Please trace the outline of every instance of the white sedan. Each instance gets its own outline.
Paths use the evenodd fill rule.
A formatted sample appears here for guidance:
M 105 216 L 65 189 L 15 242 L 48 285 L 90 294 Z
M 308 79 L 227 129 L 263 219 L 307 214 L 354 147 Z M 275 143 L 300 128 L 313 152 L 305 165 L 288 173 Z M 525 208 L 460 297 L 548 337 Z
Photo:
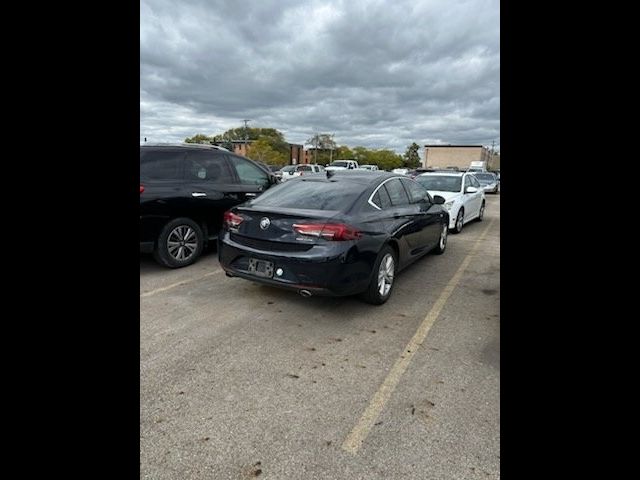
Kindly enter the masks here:
M 314 164 L 299 164 L 297 165 L 292 165 L 284 167 L 280 170 L 282 173 L 281 180 L 283 182 L 289 179 L 307 174 L 316 173 L 321 173 L 324 171 L 324 167 L 320 165 Z
M 416 176 L 415 180 L 425 187 L 431 196 L 438 195 L 445 198 L 444 206 L 449 212 L 450 222 L 449 229 L 458 234 L 465 224 L 474 219 L 482 220 L 485 208 L 485 193 L 479 182 L 472 173 L 456 172 L 430 172 Z

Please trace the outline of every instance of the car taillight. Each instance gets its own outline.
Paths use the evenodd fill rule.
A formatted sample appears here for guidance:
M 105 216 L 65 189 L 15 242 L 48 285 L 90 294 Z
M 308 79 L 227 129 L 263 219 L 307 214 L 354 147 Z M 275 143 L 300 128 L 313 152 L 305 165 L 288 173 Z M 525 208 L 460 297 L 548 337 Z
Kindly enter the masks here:
M 140 185 L 140 193 L 141 195 L 144 191 L 144 186 L 142 185 Z
M 328 224 L 294 224 L 293 228 L 296 233 L 303 235 L 321 238 L 333 241 L 343 241 L 359 239 L 362 236 L 360 231 L 348 225 L 340 223 L 330 223 Z
M 229 228 L 231 228 L 236 229 L 244 220 L 244 218 L 230 211 L 228 211 L 224 213 L 224 224 Z

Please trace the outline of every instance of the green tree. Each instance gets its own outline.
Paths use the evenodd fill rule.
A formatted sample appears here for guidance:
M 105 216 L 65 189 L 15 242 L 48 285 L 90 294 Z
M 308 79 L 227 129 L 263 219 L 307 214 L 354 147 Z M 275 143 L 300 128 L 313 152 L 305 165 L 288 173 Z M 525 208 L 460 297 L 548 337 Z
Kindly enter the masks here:
M 403 163 L 404 167 L 409 168 L 416 168 L 421 165 L 420 158 L 418 153 L 419 147 L 420 149 L 419 145 L 414 142 L 409 146 L 408 146 L 404 154 L 404 158 Z
M 357 146 L 352 149 L 352 157 L 360 164 L 374 164 L 370 162 L 371 152 L 363 146 Z
M 192 137 L 189 137 L 185 139 L 185 143 L 210 144 L 213 139 L 203 134 L 197 134 Z
M 335 157 L 335 152 L 337 145 L 333 139 L 333 135 L 325 133 L 321 133 L 319 134 L 315 134 L 306 141 L 306 145 L 311 145 L 314 150 L 313 153 L 313 159 L 314 163 L 323 164 L 329 164 Z
M 384 170 L 393 170 L 391 169 L 402 167 L 403 163 L 403 157 L 390 150 L 384 149 L 376 150 L 370 151 L 368 157 L 371 164 L 377 165 L 379 169 Z
M 272 141 L 269 137 L 261 137 L 251 143 L 248 148 L 248 157 L 254 160 L 257 160 L 272 165 L 284 165 L 288 163 L 288 153 L 284 154 L 273 148 Z
M 352 150 L 347 146 L 343 145 L 337 147 L 334 153 L 334 159 L 352 159 L 354 158 L 354 154 Z

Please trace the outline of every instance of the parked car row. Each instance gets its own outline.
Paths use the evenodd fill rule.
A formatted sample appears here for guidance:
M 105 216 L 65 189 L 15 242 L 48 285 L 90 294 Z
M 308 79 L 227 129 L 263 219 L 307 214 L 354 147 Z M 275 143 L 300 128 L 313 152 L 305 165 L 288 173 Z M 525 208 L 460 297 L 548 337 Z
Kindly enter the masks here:
M 218 147 L 190 144 L 158 144 L 140 146 L 140 251 L 152 253 L 159 264 L 174 268 L 189 265 L 196 260 L 208 243 L 217 242 L 219 262 L 227 275 L 294 291 L 304 296 L 319 295 L 341 296 L 359 294 L 369 303 L 381 304 L 387 301 L 393 290 L 396 274 L 429 251 L 440 255 L 445 252 L 449 230 L 459 233 L 465 224 L 475 219 L 482 220 L 485 207 L 484 191 L 475 175 L 462 172 L 433 172 L 420 174 L 414 179 L 407 175 L 359 168 L 323 169 L 316 165 L 298 165 L 281 173 L 289 178 L 283 182 L 266 166 Z

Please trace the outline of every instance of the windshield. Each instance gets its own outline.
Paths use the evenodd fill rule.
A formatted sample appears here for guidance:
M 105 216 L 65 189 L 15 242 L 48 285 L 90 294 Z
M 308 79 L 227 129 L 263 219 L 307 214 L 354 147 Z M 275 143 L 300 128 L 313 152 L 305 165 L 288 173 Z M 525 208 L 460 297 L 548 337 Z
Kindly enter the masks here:
M 348 162 L 346 161 L 335 161 L 329 164 L 331 165 L 328 166 L 346 167 L 348 167 Z
M 431 175 L 420 175 L 414 178 L 417 181 L 429 191 L 438 191 L 459 192 L 461 189 L 461 184 L 462 178 L 459 176 Z
M 494 181 L 495 179 L 493 175 L 491 174 L 475 174 L 476 178 L 482 183 L 489 183 Z
M 286 166 L 281 169 L 282 172 L 290 172 L 294 171 L 296 167 L 295 165 L 290 165 L 292 166 Z

